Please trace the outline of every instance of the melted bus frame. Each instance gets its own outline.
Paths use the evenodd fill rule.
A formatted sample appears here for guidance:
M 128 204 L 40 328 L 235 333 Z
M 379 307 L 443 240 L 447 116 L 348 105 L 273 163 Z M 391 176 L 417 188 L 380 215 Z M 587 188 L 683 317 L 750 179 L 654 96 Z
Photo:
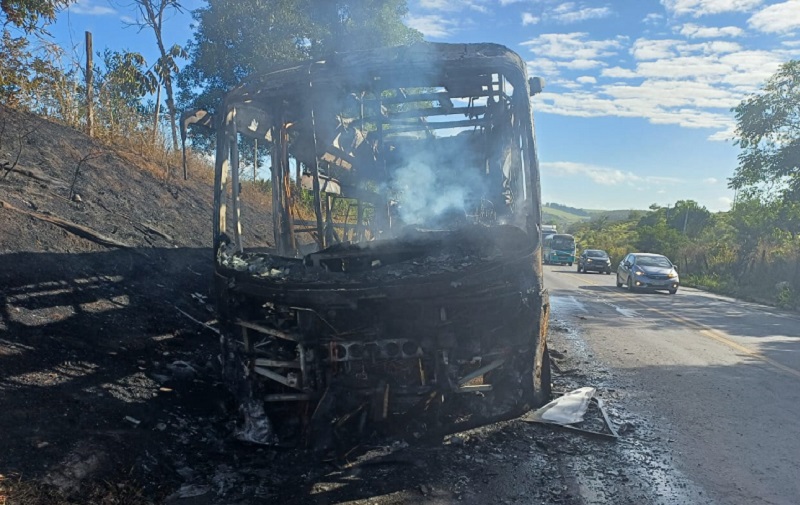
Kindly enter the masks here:
M 213 120 L 216 142 L 213 231 L 215 258 L 215 285 L 222 332 L 224 374 L 238 393 L 245 419 L 239 437 L 266 444 L 295 438 L 320 447 L 332 447 L 381 430 L 416 437 L 456 430 L 515 416 L 550 399 L 550 375 L 546 341 L 549 301 L 542 279 L 540 187 L 530 97 L 541 90 L 542 80 L 527 77 L 525 63 L 517 54 L 499 44 L 421 44 L 341 53 L 251 77 L 226 95 Z M 247 249 L 240 216 L 239 138 L 256 139 L 270 151 L 274 249 Z

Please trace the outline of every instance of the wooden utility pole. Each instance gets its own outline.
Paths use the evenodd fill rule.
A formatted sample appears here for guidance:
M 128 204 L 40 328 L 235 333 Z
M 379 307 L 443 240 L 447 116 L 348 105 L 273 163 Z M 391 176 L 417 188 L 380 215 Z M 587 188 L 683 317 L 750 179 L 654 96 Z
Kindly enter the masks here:
M 87 134 L 91 137 L 93 137 L 94 118 L 93 109 L 93 56 L 92 36 L 91 32 L 87 31 L 85 33 L 86 57 L 86 90 L 87 112 Z

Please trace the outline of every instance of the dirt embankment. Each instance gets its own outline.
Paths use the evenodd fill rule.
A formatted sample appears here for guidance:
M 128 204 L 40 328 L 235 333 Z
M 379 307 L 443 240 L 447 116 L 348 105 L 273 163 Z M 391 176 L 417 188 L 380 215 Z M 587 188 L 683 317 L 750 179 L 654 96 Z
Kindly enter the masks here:
M 201 417 L 214 407 L 214 366 L 218 337 L 179 312 L 178 307 L 203 322 L 213 318 L 208 297 L 212 271 L 211 234 L 212 196 L 209 173 L 199 173 L 196 162 L 188 181 L 183 181 L 175 156 L 159 162 L 145 159 L 136 148 L 113 149 L 76 131 L 0 105 L 0 405 L 0 504 L 8 494 L 12 503 L 54 503 L 69 496 L 83 496 L 74 503 L 100 503 L 116 497 L 118 503 L 135 503 L 144 487 L 151 498 L 166 492 L 182 480 L 173 468 L 162 469 L 161 453 L 169 446 L 186 445 L 187 413 Z M 251 242 L 267 245 L 272 236 L 270 219 L 246 222 Z M 149 460 L 161 479 L 147 483 Z

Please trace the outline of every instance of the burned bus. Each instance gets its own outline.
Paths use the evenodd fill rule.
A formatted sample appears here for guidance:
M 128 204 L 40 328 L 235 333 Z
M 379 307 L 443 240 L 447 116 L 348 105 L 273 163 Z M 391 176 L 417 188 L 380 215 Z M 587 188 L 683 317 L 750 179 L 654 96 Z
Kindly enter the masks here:
M 329 445 L 349 437 L 389 431 L 417 437 L 510 418 L 545 402 L 551 393 L 546 338 L 549 303 L 542 281 L 540 185 L 530 97 L 541 90 L 542 79 L 528 78 L 524 60 L 500 44 L 419 44 L 342 53 L 252 76 L 227 94 L 214 115 L 216 150 L 213 225 L 216 293 L 222 331 L 224 373 L 239 395 L 244 421 L 239 438 L 266 444 L 293 438 Z M 255 139 L 269 149 L 272 213 L 261 218 L 272 222 L 274 247 L 252 250 L 240 216 L 240 139 Z

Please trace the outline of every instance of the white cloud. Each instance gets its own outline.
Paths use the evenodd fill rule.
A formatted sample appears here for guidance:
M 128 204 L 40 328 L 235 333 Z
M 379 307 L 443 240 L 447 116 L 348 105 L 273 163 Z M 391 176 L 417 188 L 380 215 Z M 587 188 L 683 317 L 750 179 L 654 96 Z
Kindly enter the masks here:
M 725 55 L 720 58 L 720 62 L 730 68 L 730 73 L 721 77 L 722 84 L 736 86 L 742 93 L 753 93 L 763 83 L 776 72 L 781 64 L 790 59 L 790 55 L 777 51 L 747 50 Z
M 635 41 L 630 51 L 633 57 L 637 60 L 659 60 L 673 57 L 691 54 L 698 54 L 715 55 L 740 51 L 742 46 L 736 42 L 722 41 L 713 41 L 690 43 L 682 40 L 670 39 L 648 39 L 640 38 Z
M 593 59 L 581 58 L 580 59 L 576 58 L 576 59 L 559 62 L 559 67 L 574 70 L 586 70 L 600 67 L 605 65 L 602 61 Z
M 717 200 L 725 210 L 726 210 L 730 209 L 734 202 L 732 198 L 728 197 L 719 197 Z
M 619 67 L 614 67 L 610 68 L 606 68 L 601 70 L 601 77 L 620 78 L 636 78 L 640 76 L 634 71 L 629 69 Z
M 541 57 L 529 63 L 529 68 L 537 75 L 544 76 L 551 80 L 559 76 L 562 69 L 567 71 L 576 70 L 584 74 L 589 70 L 607 66 L 603 59 L 616 56 L 623 45 L 622 38 L 603 40 L 588 40 L 587 33 L 570 33 L 564 34 L 548 33 L 524 42 L 520 45 L 531 46 L 531 50 Z
M 693 23 L 687 23 L 680 27 L 679 32 L 680 34 L 690 38 L 710 38 L 733 37 L 739 37 L 744 34 L 744 30 L 736 26 L 714 27 L 701 26 Z
M 573 90 L 581 89 L 582 85 L 578 82 L 565 79 L 560 80 L 554 83 L 563 88 Z
M 113 15 L 117 13 L 116 10 L 106 5 L 94 5 L 91 0 L 78 0 L 69 7 L 69 11 L 75 14 L 90 15 L 94 16 Z
M 664 20 L 664 16 L 660 14 L 656 13 L 649 13 L 642 19 L 642 23 L 651 25 L 655 25 L 660 24 Z
M 547 172 L 551 175 L 565 175 L 574 176 L 579 175 L 589 177 L 594 183 L 602 185 L 613 186 L 621 184 L 627 181 L 636 182 L 640 181 L 639 177 L 629 172 L 624 172 L 620 170 L 601 166 L 572 162 L 545 162 L 541 163 L 541 168 L 543 172 Z
M 727 129 L 721 130 L 714 133 L 708 136 L 707 140 L 711 141 L 720 142 L 725 142 L 729 141 L 734 138 L 735 125 L 731 124 Z
M 623 38 L 600 40 L 588 40 L 588 33 L 577 32 L 563 34 L 555 33 L 543 34 L 520 44 L 524 46 L 530 46 L 531 50 L 544 57 L 566 60 L 580 59 L 589 60 L 613 56 L 623 47 L 622 42 Z
M 527 62 L 528 70 L 529 75 L 546 77 L 549 79 L 559 75 L 559 71 L 557 62 L 551 59 L 545 58 L 536 58 L 538 59 L 531 60 Z
M 612 10 L 608 7 L 589 7 L 572 2 L 563 2 L 551 7 L 544 9 L 541 15 L 537 16 L 527 12 L 523 12 L 523 25 L 534 24 L 544 21 L 562 24 L 572 24 L 593 19 L 599 19 L 608 17 L 613 14 Z M 506 5 L 512 3 L 518 3 L 515 1 L 501 0 L 501 5 Z
M 430 14 L 432 15 L 408 15 L 405 22 L 408 26 L 417 30 L 427 37 L 436 38 L 444 38 L 449 36 L 457 31 L 457 23 L 451 19 L 438 15 Z
M 505 6 L 525 1 L 527 0 L 500 0 L 500 4 L 501 6 Z
M 709 178 L 704 179 L 703 183 L 704 182 L 707 184 L 714 185 L 718 183 L 719 181 L 719 180 L 713 177 L 709 177 Z
M 445 0 L 419 0 L 419 6 L 424 9 L 435 10 L 453 10 L 454 6 L 457 10 L 456 3 Z
M 732 106 L 737 104 L 738 100 L 729 91 L 715 87 L 710 84 L 690 81 L 646 80 L 641 85 L 635 86 L 624 84 L 614 84 L 601 87 L 602 92 L 607 96 L 636 107 L 641 107 L 648 103 L 664 109 L 694 107 L 703 109 L 714 108 L 727 110 Z
M 597 117 L 606 116 L 643 118 L 654 124 L 666 124 L 689 128 L 711 129 L 708 139 L 714 141 L 724 141 L 732 139 L 735 123 L 729 110 L 754 91 L 775 72 L 781 63 L 798 52 L 789 50 L 746 50 L 738 43 L 717 40 L 697 42 L 673 39 L 654 40 L 637 39 L 628 50 L 634 58 L 634 66 L 604 66 L 622 56 L 614 50 L 598 51 L 598 58 L 590 61 L 600 72 L 588 72 L 584 69 L 575 77 L 568 77 L 571 66 L 580 66 L 582 58 L 574 58 L 568 62 L 564 55 L 575 49 L 576 42 L 586 42 L 582 34 L 566 34 L 549 46 L 547 38 L 537 41 L 537 45 L 550 47 L 553 51 L 541 51 L 543 61 L 550 61 L 550 69 L 560 72 L 550 79 L 556 91 L 561 84 L 565 91 L 543 93 L 537 107 L 540 112 L 579 117 Z M 577 77 L 596 76 L 599 83 L 587 88 L 576 86 Z M 584 44 L 576 49 L 592 47 Z M 572 83 L 565 87 L 562 82 Z M 543 58 L 552 55 L 557 57 Z
M 576 162 L 560 161 L 556 162 L 541 162 L 542 171 L 554 176 L 578 176 L 587 177 L 597 184 L 608 186 L 616 186 L 620 185 L 635 186 L 642 183 L 652 184 L 657 186 L 683 184 L 683 181 L 677 178 L 653 176 L 641 176 L 629 171 L 624 171 L 610 167 Z
M 550 15 L 555 21 L 566 24 L 575 23 L 591 19 L 600 19 L 610 16 L 612 12 L 608 7 L 578 7 L 574 2 L 566 2 L 557 6 Z
M 446 12 L 456 12 L 468 9 L 471 10 L 484 13 L 489 11 L 484 1 L 480 0 L 462 0 L 458 1 L 444 0 L 419 0 L 419 8 L 435 11 Z
M 675 55 L 674 47 L 682 42 L 681 41 L 668 39 L 657 40 L 643 39 L 637 39 L 634 43 L 630 50 L 633 57 L 637 60 L 656 60 L 670 57 Z
M 681 92 L 677 86 L 672 90 L 666 85 L 659 89 L 650 87 L 614 85 L 615 86 L 596 86 L 590 91 L 573 91 L 557 93 L 542 93 L 536 108 L 538 112 L 579 117 L 615 117 L 644 118 L 654 124 L 677 125 L 686 128 L 708 128 L 718 130 L 733 128 L 733 121 L 729 113 L 715 112 L 704 109 L 699 105 L 708 102 L 716 104 L 719 100 L 693 97 L 690 91 L 685 91 L 679 96 L 674 96 Z
M 687 15 L 695 18 L 707 15 L 718 14 L 730 12 L 750 12 L 761 4 L 763 0 L 661 0 L 662 4 L 669 13 L 676 16 L 680 16 Z
M 730 66 L 721 62 L 718 58 L 690 55 L 652 61 L 641 62 L 637 67 L 637 73 L 643 77 L 656 78 L 668 80 L 694 80 L 700 78 L 705 80 L 717 77 L 723 77 L 731 70 Z
M 738 26 L 705 26 L 699 23 L 687 23 L 674 29 L 683 36 L 659 39 L 641 38 L 631 41 L 625 37 L 595 40 L 587 32 L 545 33 L 523 43 L 535 53 L 537 59 L 528 62 L 530 74 L 546 77 L 549 83 L 548 90 L 536 97 L 537 112 L 576 117 L 609 117 L 642 118 L 653 124 L 674 125 L 684 128 L 706 129 L 709 141 L 729 141 L 734 137 L 735 121 L 730 109 L 757 90 L 785 61 L 800 57 L 800 44 L 776 40 L 765 46 L 744 36 L 747 32 Z M 673 1 L 673 6 L 678 11 L 691 5 L 704 12 L 724 8 L 721 2 L 701 2 Z M 743 8 L 748 4 L 732 0 L 724 9 Z M 741 37 L 735 41 L 718 38 Z
M 748 20 L 748 25 L 757 30 L 767 33 L 786 33 L 800 28 L 800 0 L 788 0 L 781 3 L 771 5 L 756 13 Z
M 533 15 L 533 14 L 527 12 L 523 12 L 525 13 L 522 13 L 522 22 L 523 26 L 533 25 L 539 23 L 540 19 L 539 17 Z

